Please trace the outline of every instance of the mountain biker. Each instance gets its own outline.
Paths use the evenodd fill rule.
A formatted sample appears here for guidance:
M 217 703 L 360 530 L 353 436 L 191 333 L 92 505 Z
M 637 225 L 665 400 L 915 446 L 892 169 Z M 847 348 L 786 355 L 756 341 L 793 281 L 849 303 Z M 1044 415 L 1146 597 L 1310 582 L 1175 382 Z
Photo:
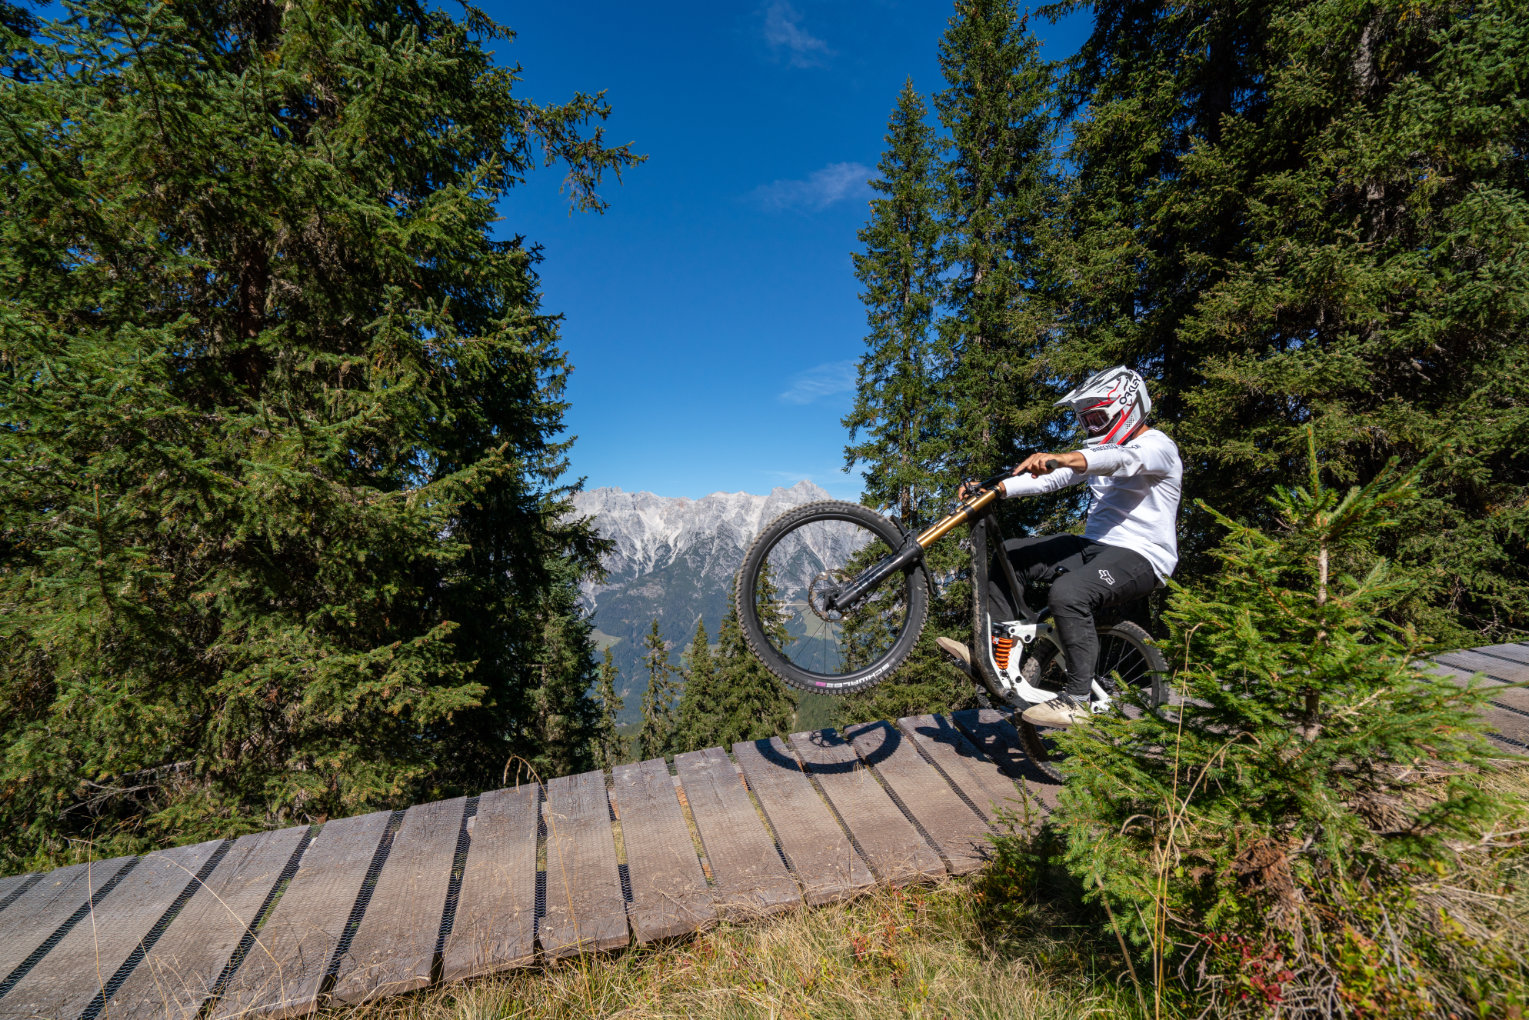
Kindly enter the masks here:
M 1020 582 L 1053 581 L 1048 598 L 1067 668 L 1065 689 L 1053 700 L 1031 706 L 1020 717 L 1036 726 L 1064 727 L 1090 718 L 1089 698 L 1100 647 L 1094 625 L 1094 613 L 1147 595 L 1171 574 L 1177 563 L 1176 522 L 1181 493 L 1182 466 L 1176 443 L 1145 423 L 1151 406 L 1143 377 L 1122 365 L 1096 373 L 1053 406 L 1071 405 L 1087 438 L 1082 449 L 1066 453 L 1031 453 L 1003 483 L 1004 497 L 1044 494 L 1086 481 L 1093 496 L 1083 535 L 1035 536 L 1007 541 L 996 555 L 989 573 L 991 618 L 997 622 L 1017 615 L 997 555 L 1007 555 Z M 970 668 L 970 650 L 948 637 L 937 643 Z

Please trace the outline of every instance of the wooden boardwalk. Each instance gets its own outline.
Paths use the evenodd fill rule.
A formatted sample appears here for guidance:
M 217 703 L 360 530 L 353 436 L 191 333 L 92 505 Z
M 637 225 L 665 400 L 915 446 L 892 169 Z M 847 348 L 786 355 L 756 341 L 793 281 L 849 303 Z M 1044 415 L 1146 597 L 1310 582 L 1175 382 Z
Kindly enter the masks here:
M 64 868 L 47 874 L 0 878 L 0 1020 L 300 1016 L 327 1002 L 357 1002 L 580 953 L 683 935 L 723 918 L 750 917 L 852 897 L 874 885 L 913 882 L 972 871 L 985 860 L 988 835 L 1001 811 L 1034 825 L 1055 801 L 1056 789 L 1028 762 L 1005 715 L 984 710 L 872 723 L 681 754 L 671 768 L 662 759 L 414 807 Z M 1529 644 L 1507 644 L 1438 656 L 1441 676 L 1460 683 L 1481 672 L 1495 695 L 1487 718 L 1506 754 L 1529 751 L 1529 691 L 1507 685 L 1529 681 Z

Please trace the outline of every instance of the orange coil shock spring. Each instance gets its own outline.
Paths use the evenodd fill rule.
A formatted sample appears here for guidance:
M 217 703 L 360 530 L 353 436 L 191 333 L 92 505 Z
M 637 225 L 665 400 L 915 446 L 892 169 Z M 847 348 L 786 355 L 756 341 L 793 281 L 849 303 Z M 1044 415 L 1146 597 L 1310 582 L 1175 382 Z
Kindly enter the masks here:
M 993 641 L 994 645 L 994 656 L 997 667 L 1001 670 L 1007 670 L 1009 663 L 1009 657 L 1014 644 L 1013 639 L 1006 637 L 995 637 Z

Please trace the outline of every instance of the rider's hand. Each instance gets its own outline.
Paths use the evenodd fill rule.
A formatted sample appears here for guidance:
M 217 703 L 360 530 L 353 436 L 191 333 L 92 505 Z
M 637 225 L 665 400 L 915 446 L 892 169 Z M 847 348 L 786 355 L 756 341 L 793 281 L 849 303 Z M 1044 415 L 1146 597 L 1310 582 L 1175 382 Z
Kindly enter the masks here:
M 1059 467 L 1065 467 L 1080 471 L 1085 470 L 1087 465 L 1086 459 L 1080 452 L 1059 453 L 1039 452 L 1030 455 L 1012 469 L 1012 475 L 1016 476 L 1028 472 L 1035 478 L 1052 472 L 1052 463 Z

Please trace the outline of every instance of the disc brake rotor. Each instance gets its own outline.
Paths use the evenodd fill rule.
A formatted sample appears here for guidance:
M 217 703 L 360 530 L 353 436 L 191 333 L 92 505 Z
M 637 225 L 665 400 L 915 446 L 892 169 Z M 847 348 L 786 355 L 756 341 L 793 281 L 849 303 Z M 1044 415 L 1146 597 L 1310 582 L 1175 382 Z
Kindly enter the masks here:
M 838 593 L 842 585 L 838 579 L 827 571 L 816 576 L 809 584 L 807 590 L 807 602 L 814 615 L 825 621 L 835 623 L 840 622 L 844 616 L 841 611 L 827 609 L 827 603 L 830 598 Z

